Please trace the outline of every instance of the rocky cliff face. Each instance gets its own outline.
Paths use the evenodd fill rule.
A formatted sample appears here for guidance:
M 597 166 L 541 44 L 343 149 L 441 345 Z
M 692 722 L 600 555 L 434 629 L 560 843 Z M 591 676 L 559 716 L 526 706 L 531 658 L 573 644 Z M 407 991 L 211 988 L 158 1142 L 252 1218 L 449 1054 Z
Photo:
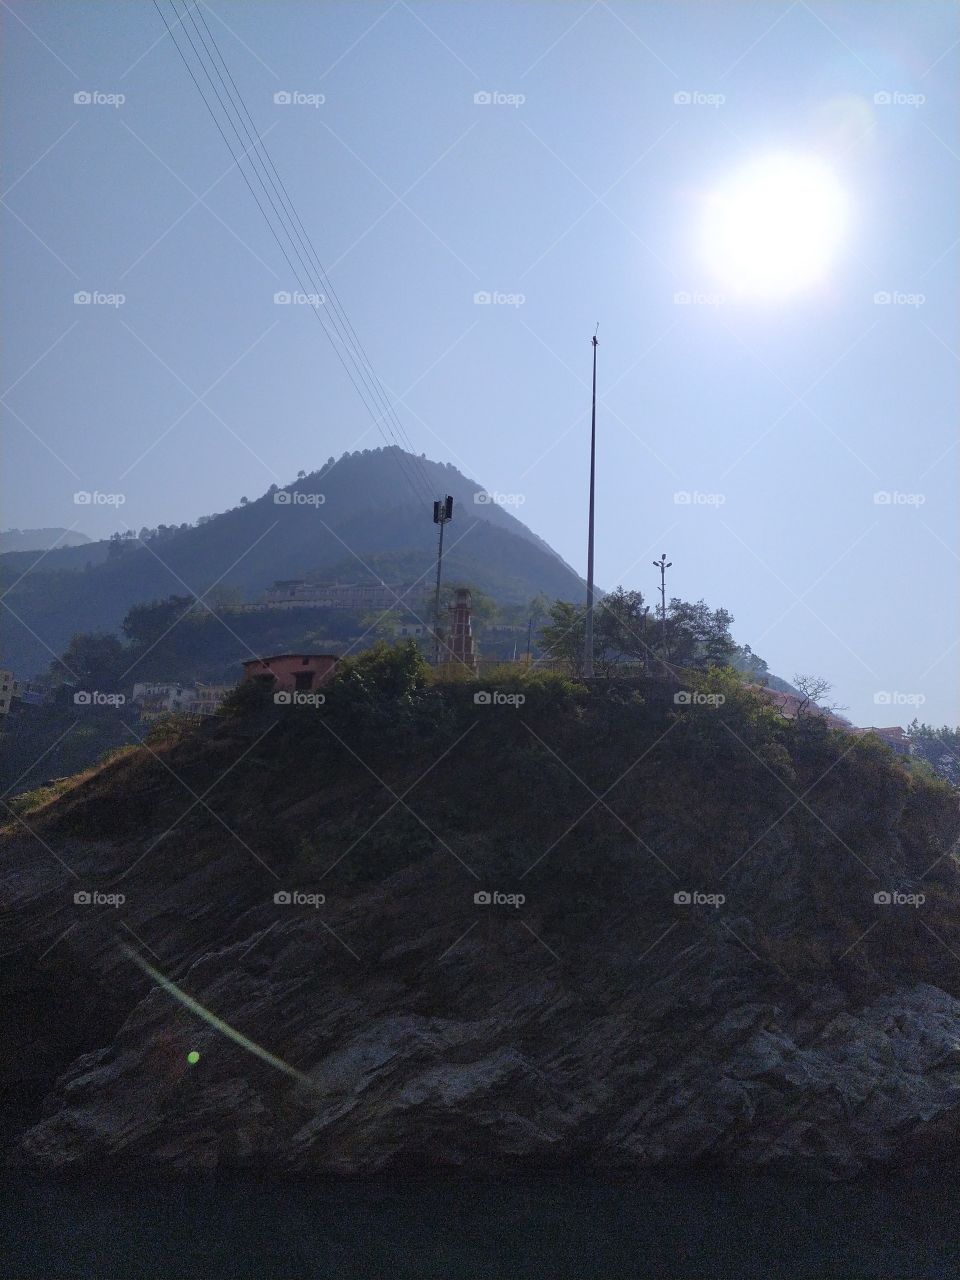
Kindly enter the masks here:
M 7 828 L 3 962 L 8 1159 L 37 1172 L 98 1168 L 104 1161 L 186 1169 L 242 1168 L 349 1175 L 399 1168 L 483 1170 L 584 1165 L 615 1171 L 702 1165 L 804 1169 L 835 1176 L 956 1156 L 960 1114 L 960 875 L 948 851 L 956 833 L 956 803 L 945 790 L 912 780 L 884 753 L 820 733 L 812 747 L 756 713 L 723 726 L 692 714 L 651 720 L 640 707 L 576 709 L 473 707 L 463 703 L 405 746 L 327 740 L 334 727 L 220 723 L 185 741 L 126 758 Z

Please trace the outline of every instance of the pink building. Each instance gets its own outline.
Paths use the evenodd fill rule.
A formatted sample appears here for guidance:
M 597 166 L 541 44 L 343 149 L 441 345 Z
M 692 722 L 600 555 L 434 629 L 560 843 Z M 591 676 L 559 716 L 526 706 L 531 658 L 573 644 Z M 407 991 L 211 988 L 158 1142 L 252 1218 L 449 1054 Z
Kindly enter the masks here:
M 243 663 L 244 671 L 243 682 L 254 680 L 264 681 L 272 691 L 307 692 L 319 688 L 329 677 L 337 662 L 337 656 L 325 654 L 284 654 L 261 659 L 251 659 Z

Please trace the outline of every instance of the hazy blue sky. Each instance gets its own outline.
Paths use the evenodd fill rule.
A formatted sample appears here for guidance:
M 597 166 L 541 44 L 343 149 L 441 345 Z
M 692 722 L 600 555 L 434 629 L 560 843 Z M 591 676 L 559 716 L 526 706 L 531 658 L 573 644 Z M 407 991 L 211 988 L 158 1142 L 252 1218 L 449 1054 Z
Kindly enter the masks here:
M 516 4 L 213 3 L 205 14 L 354 322 L 418 449 L 524 501 L 517 514 L 584 571 L 590 335 L 600 320 L 598 582 L 654 591 L 659 553 L 671 558 L 670 592 L 731 609 L 737 638 L 752 645 L 779 674 L 822 673 L 858 723 L 958 722 L 956 633 L 958 9 L 946 3 Z M 5 2 L 4 526 L 69 525 L 99 537 L 119 526 L 113 508 L 76 507 L 76 489 L 124 493 L 123 522 L 136 527 L 196 519 L 347 450 L 382 444 L 307 307 L 273 305 L 274 292 L 296 286 L 151 4 Z M 675 294 L 722 294 L 698 247 L 705 198 L 744 165 L 771 151 L 821 156 L 848 200 L 847 230 L 826 280 L 788 299 L 676 303 Z M 73 304 L 79 290 L 125 294 L 123 306 Z M 322 106 L 273 103 L 279 91 L 325 96 Z M 475 305 L 479 290 L 524 296 L 522 304 Z M 122 105 L 73 103 L 81 91 L 126 95 Z M 474 102 L 485 91 L 513 101 Z M 684 504 L 677 493 L 712 496 Z

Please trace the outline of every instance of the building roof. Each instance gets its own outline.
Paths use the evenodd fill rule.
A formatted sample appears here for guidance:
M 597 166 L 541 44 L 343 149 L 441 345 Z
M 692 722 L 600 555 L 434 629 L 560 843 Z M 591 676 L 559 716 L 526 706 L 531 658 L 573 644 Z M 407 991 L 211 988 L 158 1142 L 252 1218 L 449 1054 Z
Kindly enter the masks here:
M 339 661 L 338 655 L 324 654 L 284 653 L 261 658 L 251 659 L 243 661 L 242 665 L 245 667 L 253 665 L 262 665 L 287 658 L 306 659 L 314 660 L 321 659 L 328 659 L 332 661 Z

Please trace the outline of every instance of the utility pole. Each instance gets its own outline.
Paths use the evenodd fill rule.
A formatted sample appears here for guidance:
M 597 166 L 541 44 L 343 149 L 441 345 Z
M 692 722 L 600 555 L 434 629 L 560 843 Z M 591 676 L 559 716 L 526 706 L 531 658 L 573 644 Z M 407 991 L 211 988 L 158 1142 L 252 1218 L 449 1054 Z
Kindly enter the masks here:
M 664 661 L 666 660 L 666 617 L 665 594 L 665 573 L 667 568 L 672 567 L 672 562 L 666 561 L 666 553 L 663 553 L 660 561 L 653 562 L 654 567 L 659 568 L 661 577 L 661 655 Z
M 453 497 L 447 494 L 442 500 L 435 501 L 433 505 L 433 522 L 439 526 L 439 534 L 434 614 L 434 664 L 439 665 L 440 643 L 440 606 L 442 562 L 444 527 L 446 523 L 452 520 L 453 508 Z
M 587 579 L 587 601 L 585 631 L 584 676 L 589 679 L 594 673 L 593 653 L 594 593 L 594 542 L 596 407 L 597 350 L 598 343 L 596 335 L 598 325 L 591 340 L 593 349 L 590 468 L 589 493 Z

